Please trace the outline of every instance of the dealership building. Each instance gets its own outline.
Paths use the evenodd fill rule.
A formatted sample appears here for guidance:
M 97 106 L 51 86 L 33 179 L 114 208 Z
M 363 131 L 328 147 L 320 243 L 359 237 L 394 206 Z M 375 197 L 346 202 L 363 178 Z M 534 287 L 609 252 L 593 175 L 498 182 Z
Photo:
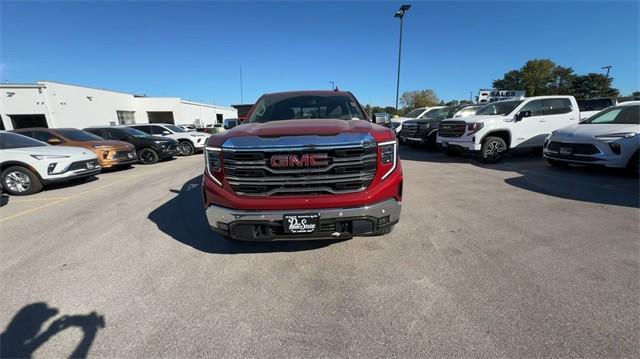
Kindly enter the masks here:
M 65 128 L 63 127 L 82 128 L 94 126 L 110 126 L 141 123 L 193 124 L 200 128 L 223 123 L 224 119 L 237 117 L 237 110 L 233 108 L 188 101 L 175 97 L 150 97 L 49 81 L 39 81 L 32 84 L 0 84 L 0 129 L 7 130 L 32 127 Z

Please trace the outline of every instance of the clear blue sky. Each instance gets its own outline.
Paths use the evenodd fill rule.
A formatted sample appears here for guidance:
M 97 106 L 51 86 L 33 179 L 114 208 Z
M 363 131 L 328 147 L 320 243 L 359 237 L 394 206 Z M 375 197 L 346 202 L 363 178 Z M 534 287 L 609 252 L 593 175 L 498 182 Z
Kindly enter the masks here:
M 253 102 L 261 93 L 285 90 L 330 88 L 329 81 L 335 81 L 340 88 L 353 91 L 363 104 L 394 105 L 399 23 L 393 16 L 401 2 L 360 2 L 354 3 L 292 2 L 257 3 L 245 2 L 127 2 L 89 3 L 1 2 L 0 81 L 31 82 L 44 79 L 156 96 L 171 96 L 226 105 L 240 103 L 239 66 L 244 68 L 244 102 Z M 405 18 L 401 91 L 431 88 L 444 100 L 466 98 L 481 87 L 487 87 L 508 70 L 518 68 L 531 58 L 550 58 L 558 64 L 572 67 L 577 73 L 600 72 L 600 67 L 611 64 L 614 84 L 624 94 L 639 90 L 639 6 L 637 1 L 617 2 L 415 2 Z

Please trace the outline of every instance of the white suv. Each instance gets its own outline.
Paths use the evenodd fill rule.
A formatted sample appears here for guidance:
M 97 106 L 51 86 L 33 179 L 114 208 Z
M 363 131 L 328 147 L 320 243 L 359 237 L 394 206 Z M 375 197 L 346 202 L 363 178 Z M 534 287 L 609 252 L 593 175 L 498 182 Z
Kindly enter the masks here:
M 178 141 L 177 151 L 184 156 L 188 156 L 192 155 L 197 151 L 203 151 L 207 141 L 210 136 L 210 134 L 188 131 L 182 128 L 172 124 L 155 124 L 143 124 L 129 125 L 129 126 L 154 136 L 160 136 L 170 138 Z
M 552 131 L 579 122 L 580 115 L 577 103 L 573 96 L 540 96 L 516 100 L 510 100 L 491 103 L 482 108 L 473 116 L 441 121 L 436 142 L 450 155 L 459 153 L 463 151 L 478 151 L 481 159 L 487 162 L 499 162 L 509 149 L 542 147 L 545 139 Z
M 95 175 L 101 171 L 96 155 L 91 151 L 83 148 L 64 146 L 53 146 L 19 134 L 0 131 L 0 176 L 2 188 L 11 195 L 26 195 L 38 192 L 47 184 Z

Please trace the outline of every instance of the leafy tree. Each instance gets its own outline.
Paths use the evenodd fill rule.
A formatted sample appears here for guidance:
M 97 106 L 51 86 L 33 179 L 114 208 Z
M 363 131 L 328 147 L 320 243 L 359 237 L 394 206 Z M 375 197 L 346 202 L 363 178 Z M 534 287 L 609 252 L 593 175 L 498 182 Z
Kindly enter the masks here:
M 636 91 L 632 93 L 631 96 L 636 97 L 640 97 L 640 91 Z
M 611 87 L 613 79 L 612 77 L 607 78 L 605 75 L 596 73 L 588 73 L 590 74 L 575 77 L 572 83 L 572 94 L 577 98 L 588 98 L 604 96 L 607 97 L 616 97 L 620 94 L 618 89 Z
M 424 90 L 420 90 L 404 92 L 400 100 L 401 104 L 405 107 L 413 108 L 434 106 L 440 102 L 440 100 L 434 91 L 430 89 L 426 89 Z
M 519 90 L 524 88 L 522 80 L 522 73 L 518 70 L 511 70 L 504 75 L 502 79 L 493 81 L 493 87 L 498 90 Z
M 446 106 L 455 106 L 459 104 L 459 101 L 457 100 L 452 100 L 448 102 L 447 101 Z
M 573 81 L 575 80 L 575 76 L 572 68 L 568 67 L 556 66 L 553 71 L 554 80 L 551 86 L 551 93 L 559 95 L 570 95 L 572 92 Z

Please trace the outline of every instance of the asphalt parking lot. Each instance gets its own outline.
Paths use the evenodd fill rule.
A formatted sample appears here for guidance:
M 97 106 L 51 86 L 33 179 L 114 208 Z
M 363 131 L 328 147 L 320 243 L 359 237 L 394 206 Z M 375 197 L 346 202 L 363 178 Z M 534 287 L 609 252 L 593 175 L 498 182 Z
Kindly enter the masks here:
M 233 243 L 224 241 L 208 230 L 202 208 L 200 185 L 203 159 L 201 155 L 99 175 L 97 180 L 58 187 L 29 197 L 4 197 L 0 213 L 0 326 L 3 355 L 49 357 L 89 354 L 94 357 L 299 357 L 303 356 L 430 357 L 637 357 L 640 353 L 640 219 L 638 179 L 596 170 L 548 168 L 540 158 L 525 155 L 508 158 L 503 164 L 485 165 L 466 157 L 450 159 L 442 154 L 402 148 L 405 190 L 401 222 L 392 234 L 381 237 L 362 237 L 340 242 Z

